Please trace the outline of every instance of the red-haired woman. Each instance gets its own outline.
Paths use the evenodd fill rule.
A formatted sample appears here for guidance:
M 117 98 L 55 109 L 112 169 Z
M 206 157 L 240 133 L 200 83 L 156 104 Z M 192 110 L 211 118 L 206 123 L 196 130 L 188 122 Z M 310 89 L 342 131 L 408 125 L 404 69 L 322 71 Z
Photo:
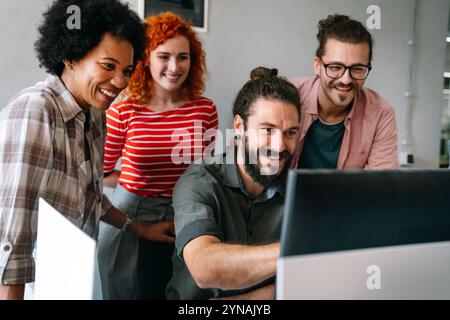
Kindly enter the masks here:
M 217 110 L 213 101 L 202 96 L 206 69 L 205 54 L 199 41 L 190 24 L 172 13 L 165 13 L 149 17 L 145 21 L 148 44 L 144 61 L 138 64 L 128 86 L 125 99 L 113 105 L 107 112 L 108 131 L 105 149 L 105 185 L 112 187 L 117 183 L 112 202 L 129 215 L 129 219 L 159 226 L 160 234 L 159 241 L 143 241 L 125 230 L 119 231 L 104 226 L 100 235 L 98 254 L 104 299 L 165 299 L 165 287 L 172 274 L 171 257 L 174 251 L 173 211 L 171 204 L 173 187 L 190 162 L 212 149 L 211 141 L 218 124 Z M 120 171 L 114 171 L 118 158 L 122 157 Z

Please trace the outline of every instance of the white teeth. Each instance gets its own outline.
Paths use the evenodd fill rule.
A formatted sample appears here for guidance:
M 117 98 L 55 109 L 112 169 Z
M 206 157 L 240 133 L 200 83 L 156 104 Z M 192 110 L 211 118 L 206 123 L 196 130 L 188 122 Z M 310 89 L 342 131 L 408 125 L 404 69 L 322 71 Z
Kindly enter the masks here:
M 170 75 L 166 74 L 165 76 L 169 79 L 171 80 L 175 80 L 179 78 L 181 76 L 177 75 Z
M 334 87 L 337 89 L 343 91 L 349 91 L 352 89 L 349 87 Z
M 114 98 L 117 96 L 116 92 L 115 92 L 108 90 L 104 89 L 100 89 L 101 92 L 109 97 Z

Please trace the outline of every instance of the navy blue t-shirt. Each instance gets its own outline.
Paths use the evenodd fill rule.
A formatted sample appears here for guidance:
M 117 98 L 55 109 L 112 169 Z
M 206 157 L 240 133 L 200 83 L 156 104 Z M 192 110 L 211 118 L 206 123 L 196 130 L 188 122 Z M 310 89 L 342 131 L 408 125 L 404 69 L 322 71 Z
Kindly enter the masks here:
M 341 147 L 345 129 L 343 121 L 335 124 L 327 124 L 318 119 L 312 124 L 307 133 L 305 139 L 299 163 L 297 168 L 310 169 L 314 168 L 327 169 L 336 169 L 339 154 Z

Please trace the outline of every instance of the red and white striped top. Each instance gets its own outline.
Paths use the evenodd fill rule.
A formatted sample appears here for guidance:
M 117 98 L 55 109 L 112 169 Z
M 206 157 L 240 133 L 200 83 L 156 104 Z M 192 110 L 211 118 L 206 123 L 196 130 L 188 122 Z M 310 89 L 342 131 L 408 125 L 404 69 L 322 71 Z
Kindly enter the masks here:
M 114 104 L 107 110 L 107 134 L 105 148 L 104 173 L 113 171 L 119 158 L 122 157 L 120 178 L 119 182 L 126 190 L 145 197 L 161 197 L 171 199 L 174 186 L 180 176 L 194 159 L 202 157 L 204 151 L 208 153 L 214 142 L 215 132 L 218 126 L 218 116 L 214 102 L 206 98 L 202 97 L 197 100 L 167 111 L 155 112 L 142 106 L 137 100 L 129 99 Z

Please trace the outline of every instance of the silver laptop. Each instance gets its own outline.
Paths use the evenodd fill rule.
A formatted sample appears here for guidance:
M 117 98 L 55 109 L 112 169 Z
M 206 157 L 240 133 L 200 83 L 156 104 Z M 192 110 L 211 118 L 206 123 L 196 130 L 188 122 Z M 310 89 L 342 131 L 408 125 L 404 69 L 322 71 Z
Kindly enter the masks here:
M 37 237 L 35 262 L 36 266 L 35 275 L 34 292 L 31 294 L 34 299 L 45 300 L 88 300 L 97 298 L 95 281 L 94 277 L 96 266 L 96 241 L 91 238 L 83 232 L 41 198 L 39 202 L 38 230 Z
M 289 300 L 300 299 L 450 299 L 450 276 L 448 276 L 450 265 L 450 242 L 440 242 L 415 245 L 409 245 L 369 249 L 281 257 L 278 262 L 277 275 L 277 299 Z
M 277 273 L 277 298 L 282 299 L 450 299 L 450 186 L 450 170 L 405 170 L 375 171 L 353 170 L 293 170 L 289 174 L 281 237 L 280 257 Z

